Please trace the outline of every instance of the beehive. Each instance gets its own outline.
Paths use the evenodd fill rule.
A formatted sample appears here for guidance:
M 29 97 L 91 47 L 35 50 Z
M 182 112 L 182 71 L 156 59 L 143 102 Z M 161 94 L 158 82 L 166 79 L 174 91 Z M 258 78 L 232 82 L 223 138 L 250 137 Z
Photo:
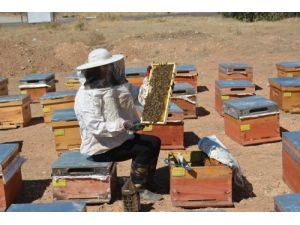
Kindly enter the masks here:
M 31 118 L 30 99 L 29 95 L 12 95 L 8 96 L 0 96 L 0 129 L 7 129 L 21 127 L 27 126 L 30 122 Z
M 44 122 L 46 123 L 50 123 L 52 115 L 55 110 L 63 109 L 72 108 L 74 107 L 74 103 L 75 97 L 77 91 L 75 90 L 69 90 L 65 91 L 55 92 L 50 92 L 43 95 L 40 99 L 41 104 L 43 108 L 44 118 Z
M 213 159 L 208 158 L 202 151 L 187 151 L 183 152 L 175 152 L 169 154 L 170 184 L 170 194 L 172 203 L 174 206 L 178 206 L 186 208 L 211 207 L 217 207 L 232 206 L 232 171 L 229 167 L 224 165 Z M 193 170 L 188 170 L 178 165 L 178 154 L 182 154 L 185 160 L 192 169 Z
M 192 64 L 178 64 L 176 67 L 176 71 L 175 82 L 182 83 L 187 83 L 191 84 L 197 91 L 198 79 L 198 73 L 196 67 Z
M 143 84 L 143 81 L 145 77 L 147 72 L 147 68 L 145 67 L 134 67 L 130 68 L 126 68 L 125 71 L 126 78 L 128 81 L 130 83 L 134 85 L 139 86 Z
M 180 107 L 184 112 L 184 119 L 197 118 L 197 97 L 195 88 L 189 83 L 175 83 L 172 96 L 171 97 L 172 101 Z
M 275 211 L 280 212 L 300 212 L 300 194 L 298 193 L 294 194 L 287 194 L 275 196 L 274 199 Z
M 224 64 L 219 64 L 219 80 L 247 80 L 252 82 L 253 78 L 253 68 L 250 66 L 246 64 L 238 63 L 222 63 Z
M 277 141 L 281 140 L 280 134 L 279 115 L 278 107 L 276 103 L 261 96 L 250 96 L 250 97 L 228 100 L 224 102 L 224 124 L 225 134 L 238 143 L 243 145 L 247 145 Z
M 254 95 L 255 93 L 255 85 L 249 81 L 245 80 L 221 80 L 219 81 L 215 81 L 215 108 L 217 112 L 221 115 L 223 115 L 223 102 L 227 100 L 232 99 L 240 98 Z
M 22 181 L 21 166 L 24 161 L 24 159 L 20 157 L 19 153 L 21 150 L 21 146 L 17 143 L 4 143 L 0 145 L 0 211 L 3 211 L 13 203 L 21 193 L 22 185 Z
M 80 86 L 79 76 L 78 78 L 77 74 L 72 74 L 67 76 L 66 75 L 65 80 L 66 80 L 65 85 L 67 89 L 72 90 L 78 90 Z
M 7 210 L 7 212 L 86 212 L 86 204 L 83 202 L 73 202 L 69 201 L 71 202 L 62 202 L 42 203 L 34 203 L 16 204 L 12 204 Z
M 280 77 L 300 77 L 300 61 L 287 61 L 283 62 L 280 62 L 276 64 L 277 72 L 277 76 Z
M 51 121 L 52 130 L 54 135 L 57 153 L 60 154 L 62 151 L 69 150 L 79 149 L 81 144 L 81 140 L 79 124 L 78 122 L 73 108 L 69 109 L 67 109 L 57 110 L 53 113 Z
M 7 95 L 8 95 L 8 79 L 3 77 L 0 77 L 0 96 Z
M 54 161 L 52 165 L 52 175 L 53 197 L 56 200 L 79 200 L 88 203 L 99 203 L 110 202 L 114 193 L 115 195 L 116 181 L 116 164 L 112 162 L 95 162 L 83 155 L 78 151 L 71 151 L 62 153 L 58 160 Z
M 277 102 L 278 105 L 280 109 L 286 112 L 300 112 L 300 77 L 281 77 L 277 78 L 271 78 L 269 79 L 270 89 L 270 99 L 276 102 Z
M 293 192 L 300 192 L 300 131 L 293 131 L 291 132 L 283 132 L 282 149 L 282 161 L 283 175 L 283 179 Z
M 39 102 L 41 96 L 42 96 L 47 92 L 53 92 L 56 90 L 55 83 L 55 77 L 54 73 L 45 73 L 41 74 L 32 74 L 28 75 L 21 79 L 19 83 L 19 87 L 21 94 L 29 94 L 32 102 Z

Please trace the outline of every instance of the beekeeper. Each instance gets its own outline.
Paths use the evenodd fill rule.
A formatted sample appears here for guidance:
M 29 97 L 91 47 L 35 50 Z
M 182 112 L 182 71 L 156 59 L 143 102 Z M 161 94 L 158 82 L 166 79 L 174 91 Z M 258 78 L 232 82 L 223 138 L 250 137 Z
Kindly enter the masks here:
M 138 189 L 140 193 L 141 200 L 158 201 L 163 197 L 159 194 L 152 192 L 155 186 L 154 177 L 161 144 L 160 138 L 154 136 L 137 134 L 136 131 L 143 128 L 136 110 L 135 104 L 143 104 L 147 86 L 147 77 L 144 83 L 140 88 L 129 84 L 125 76 L 124 55 L 113 55 L 105 49 L 99 48 L 90 52 L 88 58 L 88 62 L 77 67 L 78 74 L 80 78 L 81 85 L 76 95 L 74 109 L 79 122 L 82 141 L 80 151 L 82 154 L 90 156 L 89 159 L 101 162 L 109 161 L 118 162 L 132 159 L 131 170 L 130 174 L 132 181 Z

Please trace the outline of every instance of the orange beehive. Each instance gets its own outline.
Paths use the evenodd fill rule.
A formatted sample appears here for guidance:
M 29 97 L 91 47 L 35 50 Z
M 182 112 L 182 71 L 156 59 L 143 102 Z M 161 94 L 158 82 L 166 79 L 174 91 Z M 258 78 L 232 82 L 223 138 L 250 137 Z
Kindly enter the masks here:
M 284 62 L 280 62 L 276 64 L 277 72 L 277 76 L 280 77 L 300 77 L 300 61 L 288 61 Z
M 236 63 L 222 63 L 224 64 L 219 64 L 219 80 L 247 80 L 252 82 L 253 80 L 253 68 L 250 66 L 246 64 Z
M 176 71 L 175 82 L 180 83 L 187 83 L 191 84 L 197 91 L 198 79 L 198 74 L 197 70 L 195 66 L 191 64 L 178 64 L 176 67 Z
M 126 78 L 128 81 L 130 83 L 134 85 L 139 86 L 143 84 L 143 81 L 146 75 L 147 69 L 146 67 L 138 67 L 136 68 L 126 68 L 125 71 Z

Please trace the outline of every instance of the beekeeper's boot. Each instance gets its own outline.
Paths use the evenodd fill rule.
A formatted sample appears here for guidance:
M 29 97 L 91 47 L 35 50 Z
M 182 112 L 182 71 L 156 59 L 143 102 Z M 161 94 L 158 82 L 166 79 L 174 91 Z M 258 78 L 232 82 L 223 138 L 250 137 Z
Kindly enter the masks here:
M 131 179 L 132 181 L 135 185 L 139 192 L 141 201 L 145 201 L 154 202 L 158 201 L 162 199 L 162 195 L 151 192 L 147 187 L 148 177 L 149 169 L 149 165 L 140 164 L 132 162 L 131 169 Z

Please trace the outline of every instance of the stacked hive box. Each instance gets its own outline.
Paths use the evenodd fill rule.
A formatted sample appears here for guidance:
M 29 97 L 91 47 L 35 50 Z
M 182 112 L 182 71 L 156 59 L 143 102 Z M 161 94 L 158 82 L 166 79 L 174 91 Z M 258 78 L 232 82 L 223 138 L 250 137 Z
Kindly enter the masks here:
M 9 205 L 15 201 L 21 192 L 22 186 L 22 181 L 21 166 L 24 160 L 20 157 L 19 152 L 21 151 L 21 147 L 19 143 L 5 143 L 0 145 L 0 211 L 4 211 Z
M 23 127 L 28 125 L 31 119 L 30 99 L 29 95 L 14 95 L 10 96 L 0 96 L 0 129 L 7 129 L 19 127 Z
M 171 97 L 172 101 L 180 107 L 184 112 L 184 119 L 191 118 L 197 118 L 197 112 L 196 114 L 197 106 L 197 97 L 195 88 L 189 83 L 175 83 L 172 96 Z
M 300 77 L 300 61 L 293 61 L 289 62 L 281 62 L 276 64 L 277 72 L 277 76 L 280 77 Z
M 300 112 L 300 77 L 294 77 L 296 78 L 288 77 L 281 77 L 277 78 L 271 78 L 269 79 L 270 87 L 270 99 L 278 103 L 279 108 L 286 112 Z
M 184 149 L 184 129 L 183 114 L 183 110 L 173 103 L 170 103 L 169 113 L 167 119 L 166 124 L 154 124 L 146 125 L 146 127 L 141 131 L 139 131 L 139 133 L 157 136 L 161 139 L 161 149 Z
M 86 212 L 86 204 L 82 202 L 54 202 L 52 203 L 37 203 L 17 204 L 12 204 L 7 210 L 7 212 Z
M 236 63 L 222 63 L 224 64 L 219 64 L 219 80 L 247 80 L 252 82 L 253 78 L 253 68 L 250 66 L 246 64 Z
M 8 79 L 3 77 L 0 77 L 0 96 L 7 95 L 8 95 Z
M 228 100 L 224 102 L 224 122 L 225 134 L 231 138 L 238 143 L 243 145 L 247 145 L 270 142 L 281 140 L 280 136 L 279 115 L 278 107 L 276 103 L 261 96 L 252 96 L 239 99 Z
M 59 110 L 54 111 L 53 116 L 52 114 L 51 124 L 55 139 L 56 146 L 56 150 L 58 154 L 62 153 L 62 151 L 69 150 L 79 149 L 80 147 L 81 141 L 79 125 L 73 108 L 69 109 L 65 109 Z
M 80 86 L 79 76 L 78 78 L 77 74 L 71 74 L 73 75 L 69 75 L 64 78 L 66 79 L 65 86 L 68 88 L 66 89 L 73 90 L 78 90 Z
M 175 82 L 182 83 L 190 83 L 197 91 L 198 79 L 198 74 L 197 70 L 195 66 L 191 64 L 180 64 L 176 66 L 176 71 Z
M 84 201 L 87 203 L 97 203 L 110 202 L 115 191 L 117 174 L 116 173 L 116 164 L 112 162 L 96 162 L 83 155 L 78 151 L 68 151 L 70 152 L 65 152 L 60 156 L 58 160 L 54 161 L 52 165 L 53 197 L 56 200 L 77 200 Z
M 295 192 L 300 192 L 300 131 L 295 131 L 291 132 L 283 132 L 282 151 L 282 161 L 283 175 L 283 179 L 291 189 Z
M 226 100 L 239 98 L 244 97 L 251 96 L 255 94 L 255 85 L 252 83 L 246 80 L 221 80 L 219 81 L 215 81 L 215 108 L 217 112 L 221 115 L 223 115 L 223 102 Z
M 139 86 L 143 84 L 143 81 L 146 75 L 147 69 L 146 67 L 139 67 L 137 68 L 126 68 L 125 71 L 126 78 L 128 81 L 130 83 L 134 85 Z
M 170 194 L 173 205 L 187 208 L 206 207 L 215 207 L 232 206 L 232 170 L 228 167 L 212 159 L 204 160 L 205 158 L 204 153 L 200 151 L 191 151 L 191 152 L 176 152 L 169 154 L 170 170 Z M 183 156 L 186 162 L 191 166 L 192 170 L 187 170 L 182 167 L 179 167 L 177 159 L 179 153 Z
M 275 211 L 282 212 L 300 212 L 300 195 L 299 193 L 297 194 L 287 194 L 281 195 L 274 197 L 275 209 Z
M 75 107 L 74 106 L 74 102 L 75 96 L 77 91 L 75 90 L 67 90 L 69 91 L 51 92 L 47 93 L 40 98 L 40 101 L 42 105 L 44 114 L 44 122 L 46 123 L 50 123 L 52 115 L 55 110 L 71 108 Z
M 22 79 L 20 80 L 19 87 L 21 94 L 29 94 L 32 102 L 39 102 L 41 96 L 42 96 L 47 92 L 53 92 L 56 90 L 55 85 L 55 78 L 54 73 L 47 73 L 43 74 L 34 74 L 28 75 Z

